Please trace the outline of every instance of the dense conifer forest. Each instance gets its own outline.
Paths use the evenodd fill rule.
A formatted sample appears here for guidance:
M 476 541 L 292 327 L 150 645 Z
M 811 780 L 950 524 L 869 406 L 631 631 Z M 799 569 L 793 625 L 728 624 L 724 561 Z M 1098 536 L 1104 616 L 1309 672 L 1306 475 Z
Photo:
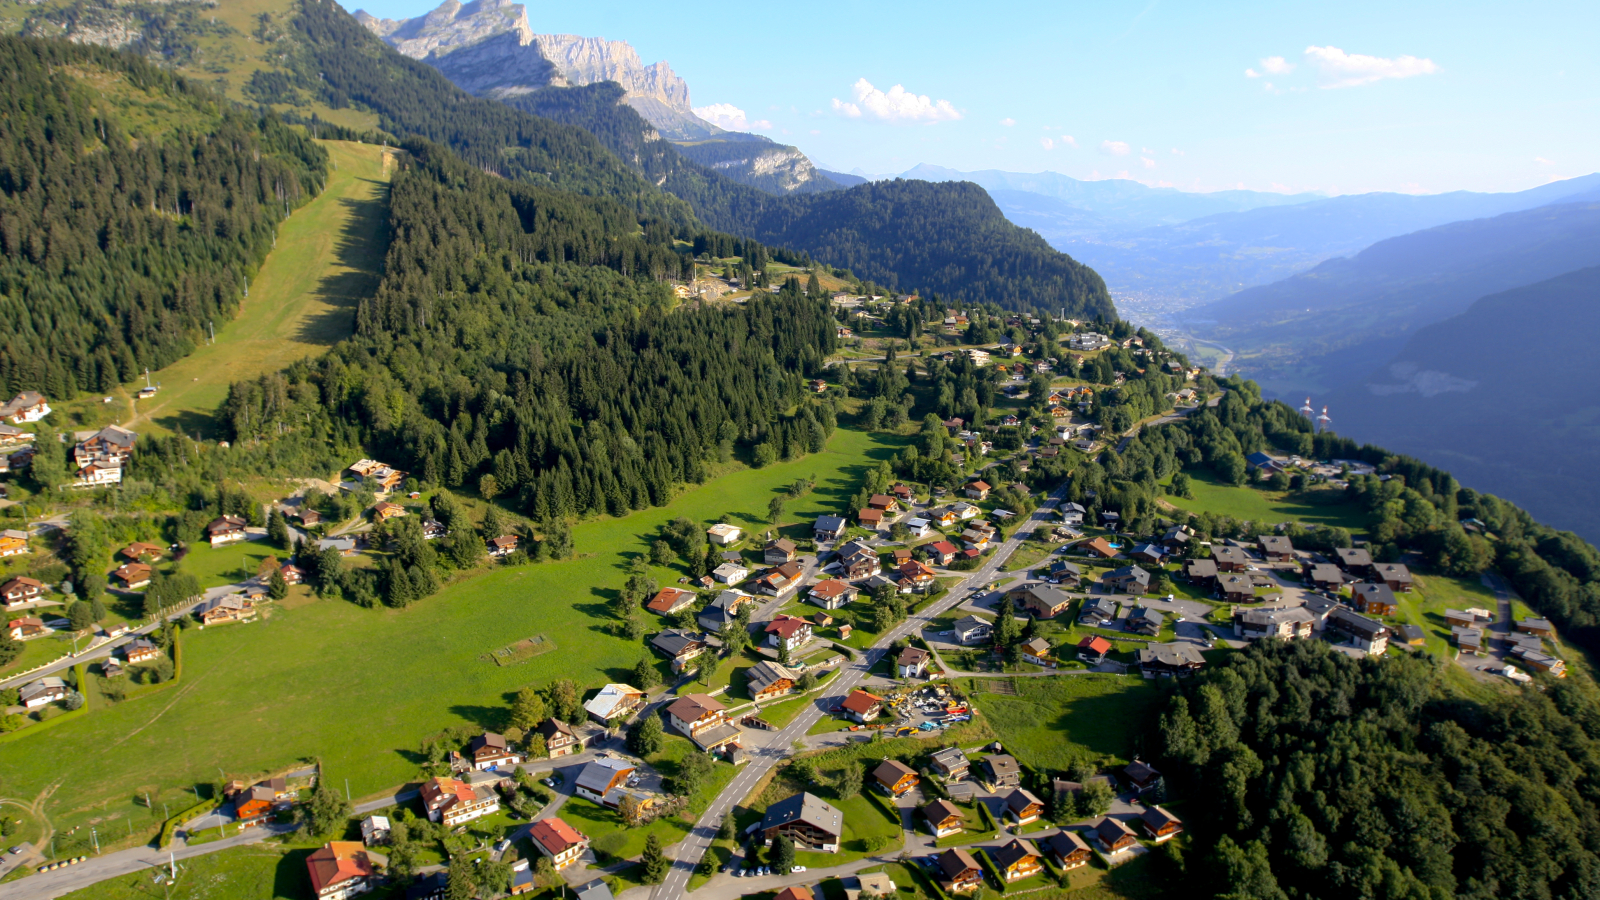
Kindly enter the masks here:
M 390 247 L 382 286 L 358 313 L 358 335 L 320 360 L 256 382 L 235 385 L 222 412 L 241 441 L 296 425 L 297 398 L 309 392 L 338 418 L 358 428 L 366 444 L 429 483 L 478 486 L 485 477 L 536 521 L 606 512 L 616 515 L 666 501 L 676 483 L 704 480 L 707 465 L 744 447 L 758 464 L 818 451 L 835 425 L 832 405 L 805 398 L 801 383 L 835 346 L 835 323 L 823 298 L 805 296 L 795 282 L 739 305 L 669 312 L 673 294 L 654 278 L 675 273 L 685 259 L 663 228 L 638 232 L 630 210 L 613 200 L 585 197 L 484 175 L 433 144 L 408 142 L 409 164 L 393 178 Z
M 1594 833 L 1600 810 L 1600 723 L 1592 684 L 1570 680 L 1481 702 L 1466 701 L 1445 684 L 1440 664 L 1426 655 L 1354 660 L 1316 641 L 1262 641 L 1182 685 L 1161 718 L 1162 767 L 1197 837 L 1183 855 L 1195 894 L 1253 900 L 1300 898 L 1546 898 L 1570 900 L 1600 896 L 1600 848 Z
M 91 46 L 0 36 L 0 70 L 7 76 L 0 97 L 0 369 L 0 395 L 33 388 L 57 399 L 131 380 L 143 367 L 159 368 L 188 353 L 206 322 L 232 316 L 250 275 L 272 246 L 276 224 L 317 191 L 325 175 L 326 155 L 313 142 L 277 121 L 240 112 L 206 90 L 136 57 Z M 142 123 L 131 132 L 125 117 Z
M 993 303 L 1008 309 L 1067 310 L 1071 316 L 1115 319 L 1115 311 L 1102 280 L 1094 271 L 1049 246 L 1042 238 L 1007 221 L 983 189 L 970 183 L 936 183 L 899 180 L 862 185 L 848 190 L 775 196 L 737 182 L 683 157 L 631 108 L 621 102 L 622 88 L 610 82 L 574 88 L 550 88 L 505 100 L 512 106 L 589 130 L 622 159 L 669 192 L 689 202 L 702 221 L 713 228 L 755 238 L 767 244 L 801 249 L 818 259 L 894 289 L 930 291 L 968 303 Z

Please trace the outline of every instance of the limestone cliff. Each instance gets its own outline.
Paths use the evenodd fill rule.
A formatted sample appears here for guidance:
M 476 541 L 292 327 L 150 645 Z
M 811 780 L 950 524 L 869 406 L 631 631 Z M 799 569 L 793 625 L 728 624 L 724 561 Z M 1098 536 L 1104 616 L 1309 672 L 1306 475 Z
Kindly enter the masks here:
M 434 65 L 464 89 L 483 96 L 504 97 L 551 86 L 583 85 L 612 80 L 626 89 L 624 100 L 671 140 L 705 140 L 723 131 L 693 114 L 688 85 L 664 61 L 645 66 L 635 49 L 625 42 L 570 35 L 536 33 L 528 22 L 526 6 L 506 0 L 476 0 L 468 4 L 447 0 L 425 16 L 400 21 L 379 19 L 359 10 L 355 15 L 362 24 L 403 53 Z

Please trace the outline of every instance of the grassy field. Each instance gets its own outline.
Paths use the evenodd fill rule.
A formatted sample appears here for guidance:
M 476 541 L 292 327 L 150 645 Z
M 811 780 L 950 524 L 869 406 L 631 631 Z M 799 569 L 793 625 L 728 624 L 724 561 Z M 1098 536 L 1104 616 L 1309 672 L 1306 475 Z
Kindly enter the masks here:
M 1064 770 L 1076 759 L 1110 756 L 1127 762 L 1138 749 L 1136 740 L 1156 710 L 1162 692 L 1155 684 L 1137 676 L 1094 675 L 1012 679 L 1018 695 L 1002 695 L 973 689 L 972 696 L 1005 747 L 1025 765 L 1037 769 Z
M 1170 496 L 1163 498 L 1177 508 L 1194 513 L 1209 513 L 1265 524 L 1274 524 L 1293 521 L 1302 523 L 1344 527 L 1354 533 L 1364 530 L 1365 523 L 1361 512 L 1355 504 L 1343 501 L 1329 504 L 1310 502 L 1297 498 L 1292 494 L 1223 484 L 1208 472 L 1190 471 L 1193 499 Z
M 226 397 L 229 383 L 279 370 L 297 360 L 322 350 L 352 333 L 356 302 L 375 291 L 387 246 L 387 184 L 395 153 L 373 145 L 321 141 L 336 165 L 323 192 L 280 226 L 276 247 L 258 273 L 238 315 L 230 323 L 217 323 L 216 343 L 201 346 L 188 357 L 151 375 L 163 386 L 156 398 L 140 402 L 129 428 L 208 433 L 211 415 Z M 143 383 L 121 392 L 125 398 Z
M 1399 620 L 1408 621 L 1421 627 L 1426 635 L 1425 649 L 1438 656 L 1450 658 L 1455 654 L 1450 628 L 1445 622 L 1444 611 L 1450 609 L 1484 608 L 1498 618 L 1498 604 L 1494 593 L 1475 579 L 1455 578 L 1443 575 L 1415 575 L 1415 590 L 1409 593 L 1401 592 L 1396 594 L 1399 604 Z
M 179 878 L 170 890 L 154 884 L 146 871 L 107 880 L 64 896 L 70 900 L 147 900 L 157 896 L 169 900 L 210 900 L 215 897 L 233 900 L 270 900 L 311 896 L 311 884 L 304 859 L 316 848 L 309 845 L 286 845 L 268 841 L 194 858 L 179 863 Z
M 102 834 L 151 828 L 164 801 L 180 805 L 193 784 L 268 771 L 304 759 L 320 758 L 330 778 L 349 778 L 353 796 L 370 795 L 418 776 L 416 749 L 424 737 L 459 724 L 498 729 L 506 726 L 509 697 L 522 687 L 568 676 L 587 689 L 625 679 L 638 660 L 652 655 L 644 645 L 613 636 L 609 608 L 626 575 L 627 558 L 644 551 L 661 524 L 676 516 L 754 525 L 766 516 L 767 498 L 782 485 L 816 474 L 817 490 L 789 506 L 797 522 L 842 507 L 867 470 L 899 449 L 892 438 L 840 430 L 824 453 L 759 470 L 739 469 L 683 493 L 668 507 L 580 524 L 573 532 L 578 559 L 503 569 L 459 583 L 405 610 L 363 609 L 338 600 L 287 604 L 251 627 L 208 629 L 184 637 L 185 677 L 177 689 L 112 707 L 50 731 L 48 745 L 24 739 L 0 746 L 4 794 L 30 802 L 52 789 L 45 808 L 58 830 L 99 819 Z M 484 660 L 489 652 L 535 634 L 547 635 L 559 648 L 520 665 L 500 667 Z M 154 809 L 145 808 L 144 792 L 149 790 Z

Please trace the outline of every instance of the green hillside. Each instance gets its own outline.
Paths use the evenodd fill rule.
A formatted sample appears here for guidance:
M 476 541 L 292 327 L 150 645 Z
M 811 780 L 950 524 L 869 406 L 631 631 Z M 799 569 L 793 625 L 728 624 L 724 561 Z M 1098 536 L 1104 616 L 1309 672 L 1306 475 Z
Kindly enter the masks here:
M 270 250 L 278 224 L 320 190 L 327 174 L 327 155 L 310 140 L 270 118 L 259 118 L 232 108 L 211 92 L 145 61 L 92 46 L 0 37 L 0 65 L 9 86 L 0 96 L 0 240 L 0 285 L 0 395 L 33 388 L 62 399 L 86 390 L 103 391 L 187 355 L 208 322 L 225 322 L 234 315 L 245 287 Z

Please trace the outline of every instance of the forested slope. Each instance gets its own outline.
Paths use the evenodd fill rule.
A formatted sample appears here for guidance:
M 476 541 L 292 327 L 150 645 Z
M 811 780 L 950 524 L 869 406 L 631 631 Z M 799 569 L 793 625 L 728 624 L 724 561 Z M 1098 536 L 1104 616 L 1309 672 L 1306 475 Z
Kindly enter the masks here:
M 140 59 L 91 46 L 0 36 L 0 204 L 0 395 L 33 388 L 57 399 L 131 380 L 145 367 L 158 368 L 188 354 L 205 323 L 233 316 L 249 276 L 271 248 L 276 224 L 321 187 L 327 158 L 311 141 L 274 119 L 242 113 L 207 90 Z
M 223 412 L 240 440 L 271 434 L 300 416 L 304 397 L 314 397 L 370 448 L 430 483 L 478 486 L 483 476 L 538 521 L 635 509 L 665 502 L 676 483 L 704 480 L 707 465 L 743 443 L 758 463 L 818 451 L 834 426 L 832 405 L 806 401 L 802 381 L 834 347 L 836 325 L 823 298 L 806 298 L 795 285 L 737 306 L 668 312 L 673 294 L 650 275 L 676 274 L 681 257 L 664 228 L 639 231 L 634 212 L 612 199 L 587 197 L 484 175 L 435 145 L 413 140 L 408 165 L 394 177 L 391 198 L 391 245 L 380 290 L 359 311 L 357 336 L 314 364 L 295 365 L 287 374 L 235 385 Z
M 1600 895 L 1600 855 L 1593 834 L 1600 813 L 1600 722 L 1591 683 L 1561 682 L 1480 703 L 1466 701 L 1446 686 L 1433 658 L 1407 655 L 1357 662 L 1319 643 L 1262 641 L 1181 687 L 1161 719 L 1162 769 L 1181 796 L 1195 842 L 1185 852 L 1194 895 L 1271 900 L 1294 898 L 1482 898 L 1590 898 Z

